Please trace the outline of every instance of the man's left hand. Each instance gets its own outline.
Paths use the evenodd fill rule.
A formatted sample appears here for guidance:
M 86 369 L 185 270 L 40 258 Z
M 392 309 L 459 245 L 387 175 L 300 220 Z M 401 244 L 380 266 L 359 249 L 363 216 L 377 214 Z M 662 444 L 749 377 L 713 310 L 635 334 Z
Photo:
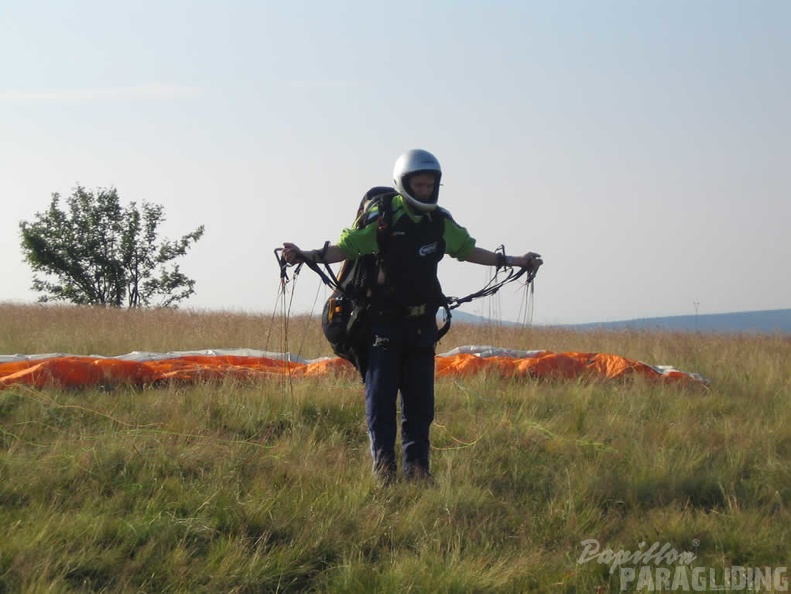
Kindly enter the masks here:
M 514 266 L 527 269 L 530 272 L 535 274 L 543 263 L 541 255 L 533 252 L 528 252 L 522 256 L 514 257 Z

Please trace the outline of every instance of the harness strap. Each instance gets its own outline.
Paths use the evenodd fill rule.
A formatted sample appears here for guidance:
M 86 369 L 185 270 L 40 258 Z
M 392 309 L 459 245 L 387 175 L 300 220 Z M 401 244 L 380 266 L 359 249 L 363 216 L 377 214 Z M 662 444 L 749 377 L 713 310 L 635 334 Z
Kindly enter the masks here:
M 450 317 L 450 311 L 459 307 L 463 304 L 478 298 L 492 295 L 505 285 L 518 279 L 527 274 L 526 284 L 531 284 L 535 277 L 535 271 L 528 273 L 527 269 L 523 268 L 516 271 L 511 268 L 503 279 L 493 284 L 493 282 L 499 272 L 499 268 L 494 278 L 482 289 L 462 297 L 446 297 L 446 303 L 440 304 L 440 307 L 446 310 L 449 321 Z M 316 262 L 304 259 L 297 266 L 296 274 L 303 263 L 319 275 L 323 282 L 331 288 L 345 295 L 346 291 L 340 286 L 336 276 L 328 264 L 324 263 L 326 274 Z M 283 249 L 278 247 L 275 251 L 275 256 L 280 266 L 281 280 L 288 282 L 286 270 L 288 265 L 279 253 Z
M 535 276 L 535 272 L 527 273 L 527 269 L 523 268 L 516 271 L 510 269 L 506 277 L 493 285 L 491 281 L 482 289 L 463 297 L 448 297 L 448 305 L 450 309 L 456 309 L 462 304 L 470 302 L 475 299 L 482 297 L 490 296 L 494 294 L 505 285 L 509 283 L 517 280 L 524 275 L 528 274 L 525 284 L 531 284 Z
M 325 262 L 323 262 L 327 273 L 322 270 L 317 262 L 306 258 L 300 258 L 300 262 L 295 267 L 294 275 L 298 274 L 303 264 L 318 274 L 324 283 L 333 289 L 343 293 L 343 289 L 339 285 L 339 281 L 329 265 Z M 289 264 L 281 254 L 283 248 L 275 248 L 274 253 L 280 269 L 280 277 L 283 282 L 288 282 L 288 278 L 287 269 Z M 323 257 L 329 245 L 329 241 L 327 241 L 320 253 Z

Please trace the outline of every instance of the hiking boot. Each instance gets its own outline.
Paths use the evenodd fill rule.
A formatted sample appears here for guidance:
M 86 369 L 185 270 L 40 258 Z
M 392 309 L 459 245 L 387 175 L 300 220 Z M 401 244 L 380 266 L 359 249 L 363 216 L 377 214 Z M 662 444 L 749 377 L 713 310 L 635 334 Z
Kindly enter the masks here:
M 427 468 L 421 466 L 411 465 L 405 466 L 404 473 L 405 479 L 410 482 L 422 484 L 429 487 L 433 487 L 437 485 L 435 480 Z
M 396 468 L 395 464 L 386 462 L 384 463 L 374 464 L 373 471 L 374 476 L 380 484 L 387 485 L 393 484 L 396 480 Z

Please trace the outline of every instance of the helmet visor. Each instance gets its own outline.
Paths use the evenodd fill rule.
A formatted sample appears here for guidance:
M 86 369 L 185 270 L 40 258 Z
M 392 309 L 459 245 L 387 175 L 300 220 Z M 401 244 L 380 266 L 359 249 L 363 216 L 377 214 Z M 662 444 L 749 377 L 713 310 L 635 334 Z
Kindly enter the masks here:
M 436 171 L 427 170 L 429 171 L 418 171 L 410 173 L 404 176 L 403 181 L 404 187 L 411 196 L 417 201 L 428 204 L 436 204 L 438 197 L 440 174 Z

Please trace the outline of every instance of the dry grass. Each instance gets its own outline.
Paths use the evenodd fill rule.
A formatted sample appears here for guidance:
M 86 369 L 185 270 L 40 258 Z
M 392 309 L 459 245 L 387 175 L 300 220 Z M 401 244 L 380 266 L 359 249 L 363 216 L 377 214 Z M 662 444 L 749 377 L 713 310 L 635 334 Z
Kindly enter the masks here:
M 667 544 L 697 554 L 695 565 L 720 571 L 733 565 L 781 567 L 791 558 L 791 341 L 788 337 L 619 332 L 576 332 L 555 328 L 476 327 L 456 324 L 439 350 L 470 343 L 559 351 L 606 352 L 701 373 L 712 382 L 708 389 L 652 385 L 637 378 L 616 382 L 505 381 L 484 377 L 438 382 L 432 460 L 438 487 L 430 490 L 404 482 L 383 490 L 371 479 L 360 384 L 309 381 L 244 383 L 224 382 L 141 390 L 32 390 L 16 386 L 0 394 L 0 592 L 590 592 L 617 591 L 624 583 L 601 562 L 578 563 L 583 539 L 596 538 L 604 548 L 636 550 L 640 542 Z M 292 318 L 285 333 L 283 319 L 257 315 L 163 310 L 125 311 L 67 307 L 2 305 L 0 309 L 0 354 L 55 352 L 112 355 L 138 350 L 161 351 L 241 347 L 298 352 L 307 358 L 330 353 L 315 319 Z
M 294 316 L 286 323 L 281 315 L 248 314 L 237 312 L 162 309 L 126 310 L 68 306 L 0 304 L 0 353 L 71 352 L 75 354 L 115 355 L 133 351 L 170 351 L 209 348 L 248 348 L 274 351 L 286 346 L 308 358 L 331 354 L 316 317 Z M 765 364 L 767 351 L 781 357 L 791 348 L 791 337 L 784 335 L 729 335 L 640 331 L 577 331 L 554 327 L 517 327 L 501 325 L 482 326 L 454 322 L 452 330 L 438 347 L 438 351 L 445 351 L 464 344 L 487 344 L 511 348 L 587 352 L 611 352 L 652 363 L 691 367 L 712 360 L 728 361 L 737 358 L 741 367 Z M 757 355 L 761 360 L 744 360 Z

